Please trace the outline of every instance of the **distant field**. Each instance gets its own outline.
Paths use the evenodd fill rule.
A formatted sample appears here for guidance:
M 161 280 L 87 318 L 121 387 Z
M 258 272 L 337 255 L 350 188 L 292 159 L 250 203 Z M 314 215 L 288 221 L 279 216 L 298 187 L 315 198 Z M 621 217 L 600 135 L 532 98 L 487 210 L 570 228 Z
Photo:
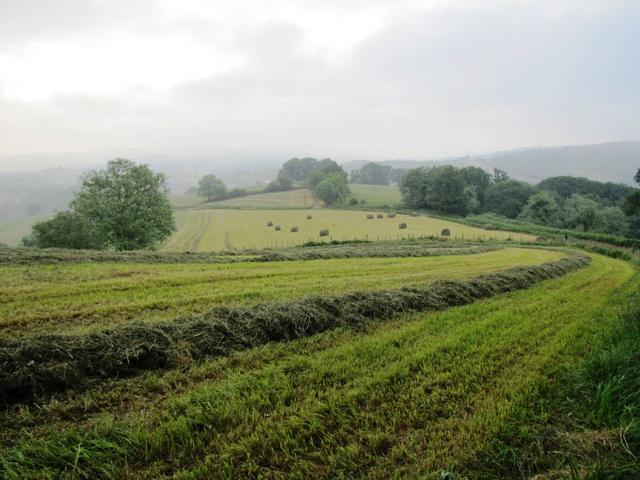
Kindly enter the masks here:
M 0 266 L 0 321 L 0 335 L 81 329 L 96 326 L 112 325 L 134 319 L 173 318 L 178 315 L 204 311 L 214 305 L 248 304 L 320 293 L 326 294 L 357 290 L 389 289 L 441 279 L 463 279 L 516 266 L 538 264 L 559 259 L 564 253 L 537 249 L 506 248 L 501 250 L 471 255 L 407 258 L 361 258 L 264 263 L 212 264 L 119 264 L 71 263 L 55 265 Z
M 500 231 L 489 231 L 452 222 L 423 216 L 398 215 L 394 218 L 375 218 L 370 220 L 366 218 L 367 211 L 354 211 L 321 209 L 299 210 L 257 210 L 207 209 L 205 210 L 190 210 L 176 212 L 176 222 L 178 229 L 165 244 L 163 249 L 173 251 L 213 251 L 238 249 L 294 246 L 311 240 L 316 241 L 324 239 L 344 240 L 348 239 L 391 240 L 413 236 L 439 235 L 444 228 L 449 228 L 452 238 L 479 239 L 506 239 L 511 237 L 515 240 L 534 240 L 533 236 L 516 234 Z M 320 229 L 329 229 L 329 237 L 319 237 Z M 281 227 L 281 231 L 275 231 L 274 227 L 267 227 L 268 220 Z M 399 230 L 399 223 L 407 223 L 407 229 Z M 300 230 L 294 233 L 289 230 L 296 225 Z M 312 215 L 311 221 L 306 219 L 306 215 Z
M 194 194 L 185 194 L 181 195 L 171 195 L 169 198 L 172 208 L 187 208 L 196 206 L 200 204 L 204 203 L 205 199 Z
M 369 206 L 376 207 L 374 206 L 386 205 L 390 206 L 402 203 L 402 197 L 400 192 L 398 186 L 373 185 L 355 184 L 350 184 L 349 187 L 353 195 L 358 201 L 365 200 Z
M 318 205 L 318 202 L 311 191 L 307 189 L 299 189 L 290 191 L 280 192 L 262 193 L 220 201 L 207 203 L 201 207 L 205 208 L 231 207 L 244 208 L 310 208 Z
M 14 246 L 18 245 L 23 237 L 31 233 L 32 226 L 39 221 L 45 220 L 49 217 L 45 214 L 44 216 L 30 217 L 15 221 L 0 222 L 0 242 L 4 243 L 10 246 Z

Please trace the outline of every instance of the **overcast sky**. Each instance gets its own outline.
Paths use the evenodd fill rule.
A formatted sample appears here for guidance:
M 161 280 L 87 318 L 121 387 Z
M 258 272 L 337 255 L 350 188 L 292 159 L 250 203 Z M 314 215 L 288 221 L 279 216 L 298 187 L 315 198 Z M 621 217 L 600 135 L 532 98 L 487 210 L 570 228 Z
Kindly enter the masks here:
M 640 1 L 596 0 L 503 1 L 497 0 L 386 1 L 382 0 L 264 1 L 229 0 L 0 0 L 0 156 L 32 153 L 136 150 L 177 155 L 205 156 L 232 153 L 285 158 L 302 155 L 346 159 L 428 158 L 538 145 L 578 144 L 640 139 Z

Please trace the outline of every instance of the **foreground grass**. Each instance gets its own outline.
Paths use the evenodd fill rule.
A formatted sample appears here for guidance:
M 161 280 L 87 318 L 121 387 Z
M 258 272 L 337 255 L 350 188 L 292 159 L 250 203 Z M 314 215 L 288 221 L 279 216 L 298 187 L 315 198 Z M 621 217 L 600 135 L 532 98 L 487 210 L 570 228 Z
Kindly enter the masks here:
M 104 476 L 125 478 L 285 478 L 360 478 L 427 478 L 443 470 L 472 473 L 486 444 L 510 420 L 516 405 L 537 392 L 537 387 L 588 353 L 605 333 L 613 329 L 630 293 L 639 286 L 631 264 L 596 256 L 591 266 L 529 289 L 435 314 L 409 316 L 362 333 L 335 331 L 287 344 L 272 345 L 188 369 L 184 374 L 164 373 L 110 385 L 108 390 L 73 394 L 38 411 L 26 410 L 9 412 L 3 420 L 19 433 L 9 437 L 2 457 L 8 478 L 43 478 Z M 37 426 L 30 435 L 18 432 L 31 422 Z
M 504 240 L 509 239 L 531 241 L 536 238 L 526 234 L 513 234 L 502 231 L 490 231 L 450 221 L 423 216 L 414 217 L 398 214 L 394 219 L 389 217 L 366 219 L 366 211 L 314 209 L 282 210 L 195 209 L 175 212 L 177 231 L 168 239 L 163 248 L 170 251 L 215 251 L 254 248 L 273 248 L 295 246 L 310 241 L 363 239 L 376 240 L 394 240 L 404 238 L 423 236 L 439 236 L 443 229 L 449 229 L 452 238 L 463 238 L 467 240 L 492 239 Z M 329 237 L 319 237 L 320 229 L 329 229 Z M 266 227 L 269 221 L 281 226 L 281 230 L 277 231 L 272 227 Z M 399 230 L 399 223 L 407 223 L 407 229 Z M 299 227 L 297 233 L 289 230 L 294 226 Z M 306 219 L 307 215 L 311 215 L 312 219 Z
M 471 255 L 413 258 L 357 258 L 266 263 L 210 264 L 95 264 L 91 263 L 48 265 L 0 266 L 0 277 L 2 281 L 0 301 L 0 333 L 10 335 L 81 330 L 91 327 L 113 325 L 133 319 L 154 319 L 173 318 L 180 314 L 202 312 L 218 304 L 246 304 L 297 297 L 315 293 L 329 294 L 359 290 L 377 290 L 427 282 L 445 278 L 464 279 L 521 265 L 534 265 L 558 259 L 565 255 L 561 252 L 535 249 L 508 248 L 491 252 Z

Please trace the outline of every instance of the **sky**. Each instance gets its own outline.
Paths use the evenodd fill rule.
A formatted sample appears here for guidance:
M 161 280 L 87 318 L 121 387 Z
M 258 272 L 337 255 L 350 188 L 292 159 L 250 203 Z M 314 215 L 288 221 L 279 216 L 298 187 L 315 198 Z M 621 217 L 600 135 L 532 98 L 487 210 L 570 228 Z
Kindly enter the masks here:
M 295 0 L 0 0 L 0 156 L 70 152 L 146 152 L 172 156 L 286 158 L 305 155 L 343 160 L 427 159 L 541 145 L 581 144 L 640 139 L 640 3 L 636 0 L 511 0 L 331 0 L 317 1 Z

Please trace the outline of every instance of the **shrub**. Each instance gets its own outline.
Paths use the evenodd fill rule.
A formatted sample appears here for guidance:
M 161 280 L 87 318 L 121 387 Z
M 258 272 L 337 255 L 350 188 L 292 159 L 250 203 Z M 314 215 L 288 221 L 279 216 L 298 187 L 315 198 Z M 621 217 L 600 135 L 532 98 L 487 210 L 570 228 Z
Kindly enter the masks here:
M 327 229 L 323 229 L 319 231 L 319 236 L 328 236 L 329 234 L 329 230 Z
M 368 219 L 373 219 L 374 217 L 374 215 L 372 214 L 367 214 L 366 217 Z
M 352 197 L 349 201 L 349 205 L 356 205 L 358 204 L 358 200 L 357 199 Z
M 273 221 L 268 221 L 267 223 L 267 227 L 269 227 L 273 226 Z
M 294 227 L 291 227 L 290 231 L 293 232 L 298 232 L 298 227 L 296 226 L 292 226 Z
M 275 231 L 279 231 L 281 230 L 281 226 L 280 225 L 276 225 L 275 227 Z
M 441 232 L 441 236 L 446 237 L 447 237 L 451 235 L 450 230 L 447 228 L 443 228 Z
M 403 222 L 404 223 L 400 223 L 399 225 L 399 229 L 407 229 L 407 224 Z

